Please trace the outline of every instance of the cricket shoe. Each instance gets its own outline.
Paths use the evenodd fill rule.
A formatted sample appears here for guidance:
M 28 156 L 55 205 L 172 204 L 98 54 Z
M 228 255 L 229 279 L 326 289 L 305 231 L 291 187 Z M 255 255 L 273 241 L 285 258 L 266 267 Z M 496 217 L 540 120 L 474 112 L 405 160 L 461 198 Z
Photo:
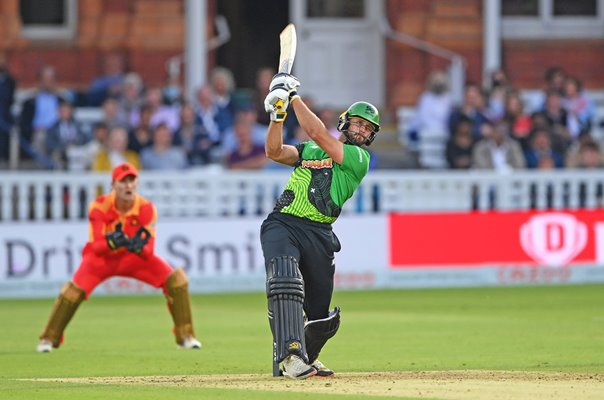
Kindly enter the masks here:
M 298 356 L 291 354 L 284 359 L 282 364 L 284 369 L 283 374 L 288 377 L 294 379 L 305 379 L 312 376 L 316 375 L 317 371 L 314 367 L 307 364 Z
M 46 339 L 41 339 L 36 348 L 36 351 L 40 353 L 47 353 L 52 351 L 53 349 L 52 343 L 50 340 Z
M 200 342 L 195 338 L 191 336 L 190 336 L 186 338 L 185 338 L 182 344 L 178 345 L 182 348 L 185 349 L 200 349 L 202 346 Z
M 335 375 L 335 372 L 327 367 L 320 361 L 317 359 L 311 364 L 317 371 L 316 377 L 330 377 Z

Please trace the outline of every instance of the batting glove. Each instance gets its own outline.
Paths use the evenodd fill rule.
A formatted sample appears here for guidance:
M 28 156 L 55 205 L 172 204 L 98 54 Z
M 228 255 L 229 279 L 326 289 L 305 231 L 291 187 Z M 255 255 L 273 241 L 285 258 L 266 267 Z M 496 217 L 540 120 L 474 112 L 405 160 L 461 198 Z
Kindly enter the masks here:
M 295 91 L 300 87 L 300 81 L 294 76 L 290 74 L 284 73 L 277 73 L 273 78 L 271 82 L 269 87 L 271 91 L 277 88 L 282 88 L 288 91 L 288 92 Z
M 286 110 L 289 104 L 289 92 L 283 88 L 279 87 L 270 91 L 266 97 L 264 103 L 265 109 L 270 115 L 270 120 L 277 122 L 283 122 L 287 115 Z

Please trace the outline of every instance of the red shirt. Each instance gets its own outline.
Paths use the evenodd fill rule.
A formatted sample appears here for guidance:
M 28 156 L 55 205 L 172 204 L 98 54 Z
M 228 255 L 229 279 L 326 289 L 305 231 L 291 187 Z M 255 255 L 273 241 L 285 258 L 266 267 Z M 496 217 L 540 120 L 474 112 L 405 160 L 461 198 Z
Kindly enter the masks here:
M 114 250 L 110 249 L 105 238 L 105 234 L 115 231 L 116 226 L 120 221 L 122 224 L 122 230 L 128 238 L 134 236 L 139 228 L 143 226 L 151 233 L 151 237 L 141 251 L 140 256 L 146 259 L 154 253 L 155 231 L 155 225 L 157 218 L 157 213 L 153 204 L 141 196 L 137 194 L 132 208 L 125 213 L 120 213 L 115 206 L 115 191 L 98 197 L 90 204 L 88 212 L 89 224 L 89 239 L 84 249 L 84 254 L 91 252 L 98 256 L 115 256 L 126 252 L 126 248 L 121 248 Z

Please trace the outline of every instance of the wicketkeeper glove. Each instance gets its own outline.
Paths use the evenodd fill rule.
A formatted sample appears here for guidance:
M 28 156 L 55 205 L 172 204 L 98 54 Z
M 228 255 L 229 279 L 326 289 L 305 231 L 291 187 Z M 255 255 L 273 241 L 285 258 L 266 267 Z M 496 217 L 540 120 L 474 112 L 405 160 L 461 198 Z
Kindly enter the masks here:
M 104 236 L 110 249 L 115 250 L 119 248 L 128 246 L 130 241 L 129 240 L 122 230 L 122 224 L 121 222 L 116 225 L 114 232 L 108 233 Z
M 136 233 L 129 241 L 127 245 L 127 249 L 128 251 L 139 255 L 145 245 L 151 237 L 151 233 L 144 227 L 140 227 Z

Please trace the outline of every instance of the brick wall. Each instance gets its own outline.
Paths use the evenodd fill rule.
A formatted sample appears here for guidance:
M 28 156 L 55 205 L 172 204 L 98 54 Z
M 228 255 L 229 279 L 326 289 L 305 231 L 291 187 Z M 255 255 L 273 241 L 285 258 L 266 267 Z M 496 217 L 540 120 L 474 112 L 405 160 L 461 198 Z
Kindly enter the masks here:
M 428 0 L 419 2 L 414 0 L 390 0 L 387 4 L 387 14 L 394 29 L 414 36 L 462 55 L 467 60 L 466 80 L 482 82 L 483 33 L 482 0 Z M 604 87 L 604 40 L 507 40 L 502 43 L 502 66 L 507 71 L 513 85 L 520 89 L 533 89 L 542 87 L 545 68 L 554 65 L 562 67 L 570 74 L 579 78 L 587 89 L 600 90 Z M 387 99 L 392 108 L 402 105 L 414 105 L 423 88 L 428 74 L 435 69 L 448 67 L 448 61 L 419 50 L 389 40 L 386 44 L 387 56 L 386 60 L 388 85 Z
M 102 61 L 105 54 L 112 52 L 122 54 L 132 70 L 140 73 L 145 81 L 152 85 L 162 84 L 166 79 L 165 62 L 171 57 L 182 53 L 184 40 L 184 0 L 78 0 L 78 32 L 72 41 L 32 41 L 20 37 L 21 26 L 18 15 L 18 0 L 1 0 L 0 5 L 0 51 L 5 53 L 9 61 L 9 67 L 22 88 L 35 86 L 37 69 L 43 64 L 53 64 L 57 69 L 60 85 L 77 89 L 86 88 L 91 80 L 102 72 Z
M 534 88 L 539 88 L 543 85 L 545 68 L 556 65 L 563 68 L 568 74 L 579 78 L 587 89 L 598 90 L 604 90 L 604 40 L 562 40 L 548 41 L 543 40 L 539 41 L 504 41 L 502 48 L 502 60 L 512 82 L 519 87 Z
M 395 30 L 409 34 L 430 43 L 462 55 L 468 63 L 466 72 L 468 80 L 480 80 L 482 65 L 482 0 L 432 0 L 419 2 L 411 0 L 388 1 L 387 10 L 391 25 Z M 412 47 L 389 40 L 386 45 L 387 53 L 387 75 L 389 83 L 387 97 L 390 105 L 394 108 L 400 105 L 413 105 L 424 88 L 427 75 L 435 69 L 446 69 L 450 61 Z
M 6 53 L 10 68 L 22 88 L 35 86 L 37 69 L 44 64 L 54 64 L 57 68 L 61 85 L 77 89 L 84 89 L 96 75 L 101 74 L 103 56 L 110 52 L 122 53 L 131 69 L 140 73 L 150 85 L 161 85 L 166 79 L 165 61 L 183 52 L 184 30 L 184 0 L 78 0 L 78 32 L 74 41 L 60 42 L 28 41 L 20 36 L 21 25 L 18 16 L 18 0 L 1 0 L 0 5 L 0 52 Z M 391 0 L 386 3 L 386 13 L 393 28 L 460 54 L 467 59 L 467 80 L 482 81 L 482 0 Z M 502 60 L 513 84 L 520 88 L 541 88 L 545 67 L 558 64 L 582 80 L 588 89 L 603 89 L 604 82 L 604 40 L 557 41 L 505 41 L 502 46 Z M 435 69 L 445 69 L 449 61 L 417 49 L 388 40 L 386 44 L 386 57 L 387 101 L 393 109 L 400 105 L 414 105 L 423 88 L 428 74 Z M 216 7 L 215 0 L 209 0 L 209 16 L 214 14 Z M 212 66 L 214 55 L 210 54 L 208 62 Z

